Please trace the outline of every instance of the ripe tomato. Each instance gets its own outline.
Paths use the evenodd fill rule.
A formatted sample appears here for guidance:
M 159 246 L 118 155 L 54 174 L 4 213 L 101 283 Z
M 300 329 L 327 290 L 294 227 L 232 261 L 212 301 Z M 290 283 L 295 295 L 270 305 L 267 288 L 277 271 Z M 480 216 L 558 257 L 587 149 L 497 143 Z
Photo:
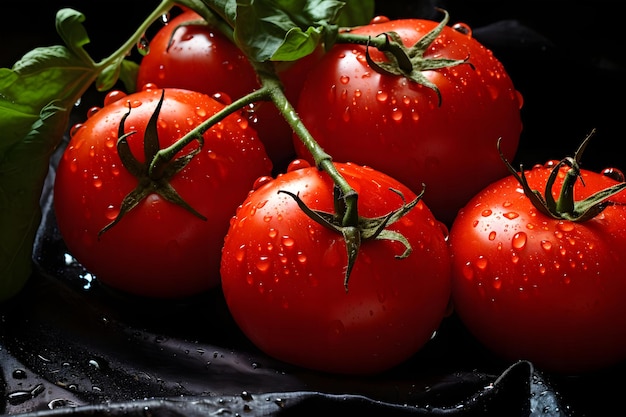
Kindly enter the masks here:
M 195 21 L 202 21 L 202 17 L 192 10 L 186 9 L 159 30 L 150 41 L 147 55 L 143 57 L 140 63 L 137 80 L 137 88 L 141 88 L 149 82 L 159 87 L 177 87 L 202 92 L 209 95 L 222 93 L 232 100 L 237 99 L 259 88 L 258 78 L 251 64 L 241 50 L 219 31 L 207 25 L 189 24 Z M 277 167 L 285 164 L 294 157 L 291 128 L 270 102 L 256 103 L 253 109 L 245 109 L 249 118 L 264 144 L 269 157 Z M 292 103 L 296 103 L 301 87 L 313 62 L 321 56 L 323 50 L 319 50 L 295 63 L 277 63 L 277 70 L 285 88 L 285 93 Z
M 578 222 L 547 216 L 533 205 L 514 176 L 508 176 L 490 185 L 476 195 L 459 213 L 451 229 L 449 240 L 452 254 L 453 282 L 453 303 L 457 315 L 480 342 L 503 358 L 515 360 L 526 359 L 547 370 L 566 373 L 579 373 L 598 369 L 626 359 L 626 304 L 623 299 L 626 287 L 623 275 L 626 268 L 626 194 L 622 192 L 610 198 L 616 203 L 589 220 Z M 600 190 L 616 184 L 616 180 L 600 173 L 580 170 L 580 179 L 573 188 L 576 198 L 582 200 Z M 554 165 L 553 161 L 543 166 L 539 165 L 524 173 L 531 189 L 544 190 Z M 555 200 L 569 168 L 565 166 L 559 168 L 552 192 Z
M 367 240 L 362 242 L 346 289 L 344 285 L 347 263 L 346 246 L 341 234 L 316 222 L 299 208 L 293 197 L 280 191 L 296 194 L 311 209 L 333 213 L 333 182 L 326 173 L 304 163 L 304 167 L 289 170 L 255 189 L 238 209 L 225 240 L 221 265 L 222 287 L 227 304 L 236 322 L 249 339 L 264 352 L 283 361 L 312 369 L 336 373 L 357 374 L 375 373 L 397 365 L 418 351 L 431 337 L 446 314 L 450 297 L 450 263 L 446 239 L 447 228 L 437 221 L 424 203 L 420 201 L 406 214 L 387 228 L 404 234 L 413 250 L 406 258 L 398 259 L 405 247 L 396 240 Z M 392 188 L 402 193 L 408 203 L 417 198 L 412 191 L 391 177 L 367 167 L 337 163 L 336 168 L 359 194 L 358 205 L 360 216 L 373 217 L 382 216 L 403 206 L 403 200 Z
M 194 294 L 218 285 L 221 248 L 229 220 L 257 177 L 271 173 L 271 164 L 255 131 L 247 128 L 234 114 L 212 127 L 202 135 L 204 144 L 200 147 L 196 141 L 187 145 L 177 156 L 199 151 L 185 166 L 165 167 L 166 174 L 150 182 L 137 178 L 120 159 L 118 128 L 124 116 L 123 132 L 133 132 L 126 139 L 133 156 L 145 172 L 144 143 L 148 143 L 149 122 L 164 91 L 162 106 L 155 125 L 161 149 L 169 146 L 223 107 L 219 102 L 201 93 L 178 89 L 154 89 L 126 95 L 118 93 L 117 99 L 92 113 L 85 122 L 74 127 L 70 141 L 59 163 L 54 186 L 54 205 L 59 229 L 71 254 L 100 281 L 113 288 L 140 295 L 155 297 L 180 297 Z M 139 203 L 103 233 L 99 233 L 120 214 L 123 199 L 141 182 L 149 192 L 137 199 Z M 190 209 L 169 201 L 156 191 L 165 184 L 169 183 Z M 207 218 L 202 220 L 194 211 Z
M 464 64 L 422 72 L 422 76 L 439 88 L 442 103 L 435 91 L 405 77 L 377 72 L 366 61 L 366 46 L 351 44 L 337 44 L 317 63 L 303 86 L 297 108 L 304 124 L 324 150 L 337 161 L 348 161 L 371 166 L 392 176 L 418 192 L 424 182 L 428 189 L 423 199 L 438 219 L 450 225 L 458 210 L 477 192 L 491 182 L 508 174 L 495 147 L 499 137 L 506 146 L 503 151 L 511 160 L 516 152 L 522 127 L 520 112 L 521 99 L 505 69 L 492 53 L 473 38 L 469 30 L 462 32 L 447 25 L 423 53 L 424 58 L 467 60 Z M 379 18 L 376 22 L 353 30 L 352 34 L 375 36 L 392 31 L 397 32 L 408 49 L 437 26 L 436 22 L 418 19 L 385 20 Z M 373 61 L 389 61 L 383 53 L 370 46 L 369 51 Z M 295 140 L 296 155 L 303 158 L 311 157 L 299 140 Z

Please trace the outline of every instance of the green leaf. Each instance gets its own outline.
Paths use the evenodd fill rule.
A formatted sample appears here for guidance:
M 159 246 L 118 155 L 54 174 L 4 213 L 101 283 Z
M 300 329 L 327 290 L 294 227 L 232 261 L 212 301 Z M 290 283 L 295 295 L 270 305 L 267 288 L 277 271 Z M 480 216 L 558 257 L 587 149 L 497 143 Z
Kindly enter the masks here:
M 40 47 L 28 52 L 10 69 L 0 68 L 0 182 L 0 284 L 0 302 L 12 297 L 23 287 L 30 275 L 32 266 L 32 251 L 35 235 L 41 218 L 40 197 L 48 169 L 51 155 L 60 144 L 69 123 L 69 115 L 74 104 L 97 77 L 98 69 L 83 47 L 89 40 L 81 24 L 85 17 L 71 9 L 61 9 L 57 15 L 57 29 L 67 46 Z
M 343 27 L 351 27 L 364 25 L 369 23 L 374 16 L 375 10 L 375 0 L 344 0 L 345 5 L 342 9 L 337 22 L 338 26 Z
M 235 41 L 249 58 L 261 62 L 269 60 L 280 61 L 296 60 L 311 53 L 322 40 L 328 46 L 333 43 L 338 31 L 338 23 L 356 22 L 365 23 L 371 19 L 365 15 L 373 13 L 373 1 L 365 1 L 360 3 L 355 0 L 350 2 L 350 8 L 345 11 L 346 2 L 334 0 L 274 0 L 270 1 L 238 0 L 236 10 Z M 358 5 L 365 5 L 361 9 Z

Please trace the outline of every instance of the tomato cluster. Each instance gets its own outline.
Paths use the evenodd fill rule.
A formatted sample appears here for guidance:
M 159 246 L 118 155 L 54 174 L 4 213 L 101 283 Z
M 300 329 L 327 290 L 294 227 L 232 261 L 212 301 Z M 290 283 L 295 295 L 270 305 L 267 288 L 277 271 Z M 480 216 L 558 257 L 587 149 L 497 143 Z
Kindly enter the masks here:
M 500 62 L 464 28 L 418 19 L 388 21 L 382 17 L 349 33 L 369 42 L 337 43 L 327 51 L 320 50 L 292 64 L 275 64 L 288 100 L 295 105 L 298 118 L 332 160 L 323 165 L 271 103 L 265 101 L 218 118 L 225 106 L 261 87 L 255 71 L 239 48 L 187 9 L 156 33 L 139 67 L 136 92 L 110 92 L 103 106 L 91 110 L 88 119 L 71 129 L 71 138 L 57 169 L 54 200 L 59 228 L 71 253 L 105 285 L 136 295 L 161 298 L 181 298 L 221 286 L 227 305 L 240 328 L 260 350 L 287 362 L 323 371 L 353 374 L 381 372 L 399 364 L 423 348 L 452 309 L 480 342 L 507 359 L 529 359 L 552 371 L 579 372 L 606 366 L 626 358 L 626 305 L 619 300 L 626 285 L 616 278 L 625 267 L 626 219 L 622 178 L 578 169 L 578 155 L 519 175 L 508 163 L 515 155 L 520 135 L 522 99 Z M 573 195 L 582 197 L 584 204 L 575 204 Z

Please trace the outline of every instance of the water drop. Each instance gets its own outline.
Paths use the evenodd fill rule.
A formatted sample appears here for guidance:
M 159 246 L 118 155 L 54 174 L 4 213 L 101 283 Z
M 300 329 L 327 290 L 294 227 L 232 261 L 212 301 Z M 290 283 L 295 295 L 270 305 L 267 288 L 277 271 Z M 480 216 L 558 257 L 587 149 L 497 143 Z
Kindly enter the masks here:
M 452 30 L 453 29 L 458 32 L 465 35 L 469 38 L 473 37 L 472 36 L 472 31 L 471 27 L 467 24 L 463 23 L 457 23 L 452 26 Z
M 138 51 L 140 55 L 145 56 L 149 53 L 149 41 L 148 39 L 144 34 L 138 41 L 136 45 Z
M 474 277 L 474 270 L 470 262 L 467 262 L 464 266 L 463 264 L 462 273 L 466 280 L 472 280 Z
M 271 261 L 269 257 L 267 256 L 261 256 L 258 260 L 256 264 L 256 268 L 261 272 L 267 272 L 269 269 L 271 265 Z
M 349 122 L 351 118 L 350 110 L 350 106 L 346 106 L 343 113 L 342 114 L 342 120 L 345 122 Z
M 495 278 L 494 276 L 492 283 L 492 287 L 495 289 L 500 289 L 502 285 L 501 277 L 497 276 Z
M 492 210 L 490 209 L 486 209 L 482 211 L 481 214 L 482 217 L 487 217 L 491 215 L 492 214 Z
M 340 77 L 340 82 L 345 85 L 349 83 L 350 77 L 344 75 Z
M 388 93 L 382 90 L 378 90 L 376 94 L 376 100 L 380 102 L 384 102 L 387 101 L 388 97 Z
M 476 267 L 481 270 L 485 270 L 487 268 L 488 264 L 488 259 L 483 256 L 479 256 L 479 257 L 476 262 Z
M 282 237 L 282 242 L 283 246 L 289 248 L 293 247 L 295 243 L 294 239 L 286 235 Z
M 102 187 L 103 183 L 102 179 L 97 176 L 94 176 L 93 179 L 93 186 L 98 189 Z
M 488 236 L 488 239 L 491 241 L 495 240 L 496 236 L 496 232 L 495 231 L 491 231 Z
M 259 189 L 262 186 L 272 181 L 274 179 L 270 176 L 260 176 L 262 177 L 258 177 L 253 184 L 252 189 L 255 190 Z
M 561 222 L 557 223 L 557 227 L 560 231 L 567 232 L 571 231 L 573 230 L 575 226 L 573 222 L 567 221 L 559 221 Z
M 397 108 L 393 108 L 392 110 L 391 119 L 397 122 L 401 121 L 403 117 L 403 114 L 401 110 Z
M 105 217 L 109 220 L 113 220 L 118 216 L 119 212 L 119 208 L 113 205 L 109 205 L 105 210 Z
M 503 216 L 508 219 L 511 220 L 516 218 L 520 216 L 519 215 L 517 212 L 506 212 L 508 213 L 504 213 Z
M 106 106 L 121 99 L 121 98 L 126 97 L 127 94 L 119 90 L 112 90 L 106 94 L 103 101 L 103 105 Z
M 523 249 L 526 245 L 527 241 L 527 237 L 526 233 L 522 232 L 518 232 L 513 236 L 512 240 L 512 244 L 513 248 L 518 249 Z
M 27 376 L 26 371 L 23 369 L 15 369 L 12 373 L 13 378 L 18 379 L 25 379 Z
M 622 171 L 616 168 L 606 168 L 600 173 L 605 176 L 615 180 L 619 182 L 623 182 L 626 180 Z
M 305 264 L 307 260 L 307 256 L 303 253 L 302 252 L 298 252 L 296 257 L 299 263 L 304 264 Z

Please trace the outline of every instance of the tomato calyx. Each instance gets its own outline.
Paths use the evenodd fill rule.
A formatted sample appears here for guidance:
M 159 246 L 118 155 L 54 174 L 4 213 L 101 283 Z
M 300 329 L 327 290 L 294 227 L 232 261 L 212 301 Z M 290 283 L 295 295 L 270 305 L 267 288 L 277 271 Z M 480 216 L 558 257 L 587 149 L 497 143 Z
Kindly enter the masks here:
M 369 52 L 369 48 L 373 40 L 370 36 L 366 44 L 366 60 L 369 66 L 377 72 L 385 75 L 404 76 L 410 80 L 433 90 L 438 95 L 438 104 L 441 105 L 442 98 L 439 88 L 421 72 L 455 66 L 466 63 L 473 65 L 468 62 L 469 56 L 464 59 L 432 58 L 425 58 L 424 53 L 440 34 L 449 20 L 449 15 L 446 10 L 438 9 L 445 14 L 443 20 L 433 29 L 416 42 L 412 47 L 408 48 L 404 45 L 400 36 L 396 32 L 392 31 L 379 34 L 375 38 L 384 37 L 383 41 L 376 44 L 376 48 L 384 54 L 388 60 L 377 62 L 372 59 Z
M 335 185 L 334 190 L 335 213 L 331 213 L 309 208 L 300 198 L 297 194 L 284 190 L 279 190 L 278 193 L 284 193 L 292 197 L 302 211 L 319 224 L 341 234 L 345 242 L 348 259 L 344 280 L 344 288 L 347 293 L 350 275 L 357 258 L 361 243 L 365 241 L 374 239 L 398 241 L 405 247 L 402 254 L 396 255 L 396 259 L 403 259 L 410 255 L 412 248 L 406 237 L 399 232 L 387 229 L 387 227 L 406 215 L 422 199 L 425 187 L 414 200 L 407 203 L 403 194 L 397 190 L 392 188 L 388 189 L 401 197 L 403 203 L 401 207 L 388 213 L 383 216 L 371 218 L 359 216 L 349 224 L 344 224 L 345 212 L 347 207 L 340 188 Z
M 122 201 L 119 212 L 115 219 L 99 231 L 98 238 L 121 220 L 123 216 L 132 210 L 145 198 L 152 193 L 156 193 L 168 201 L 182 207 L 205 222 L 207 218 L 198 212 L 186 202 L 170 184 L 170 179 L 179 172 L 202 150 L 203 140 L 201 136 L 195 137 L 200 146 L 177 158 L 167 159 L 157 158 L 157 154 L 161 149 L 158 136 L 157 127 L 158 117 L 164 100 L 165 90 L 163 90 L 158 103 L 146 126 L 144 137 L 144 148 L 145 162 L 140 162 L 132 153 L 127 138 L 137 132 L 135 131 L 124 133 L 125 122 L 131 111 L 130 102 L 128 111 L 121 119 L 118 129 L 117 151 L 123 165 L 130 174 L 137 178 L 138 182 L 136 188 L 126 195 Z
M 580 168 L 580 161 L 582 154 L 595 131 L 594 129 L 583 141 L 572 157 L 567 157 L 555 164 L 551 171 L 543 195 L 539 190 L 532 189 L 529 185 L 521 164 L 519 174 L 505 158 L 500 149 L 500 138 L 497 143 L 498 150 L 501 158 L 509 170 L 515 177 L 523 188 L 524 193 L 541 213 L 551 218 L 579 222 L 587 221 L 597 216 L 609 206 L 615 204 L 608 199 L 626 188 L 626 182 L 619 183 L 601 190 L 580 201 L 574 201 L 574 186 L 578 178 L 584 184 Z M 562 184 L 558 199 L 554 199 L 551 190 L 560 171 L 563 166 L 569 167 Z

